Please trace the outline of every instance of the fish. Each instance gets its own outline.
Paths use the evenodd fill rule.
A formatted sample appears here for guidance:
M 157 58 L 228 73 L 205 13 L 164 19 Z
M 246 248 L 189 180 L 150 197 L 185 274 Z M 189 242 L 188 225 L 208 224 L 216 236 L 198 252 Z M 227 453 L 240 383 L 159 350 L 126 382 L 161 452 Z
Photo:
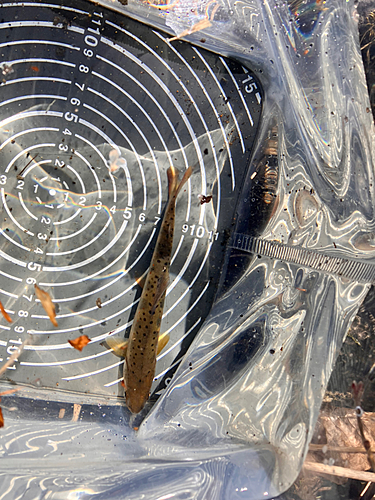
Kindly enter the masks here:
M 156 357 L 168 342 L 169 336 L 165 334 L 159 336 L 164 306 L 165 296 L 169 281 L 169 270 L 172 253 L 177 196 L 192 174 L 192 167 L 188 168 L 179 182 L 179 172 L 173 165 L 167 169 L 168 181 L 168 200 L 149 268 L 130 332 L 128 341 L 115 336 L 106 338 L 106 343 L 116 355 L 125 358 L 123 369 L 126 405 L 133 414 L 139 413 L 145 405 L 149 397 L 152 384 L 155 375 Z

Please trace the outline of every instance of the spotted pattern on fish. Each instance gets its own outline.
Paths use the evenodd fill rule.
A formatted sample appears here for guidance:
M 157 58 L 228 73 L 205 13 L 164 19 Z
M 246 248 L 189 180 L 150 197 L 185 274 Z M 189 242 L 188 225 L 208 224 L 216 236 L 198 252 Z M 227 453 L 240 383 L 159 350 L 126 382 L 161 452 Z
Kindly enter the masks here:
M 124 370 L 124 377 L 126 396 L 126 404 L 133 413 L 137 413 L 141 411 L 149 397 L 151 386 L 154 378 L 159 335 L 164 306 L 165 295 L 169 280 L 169 270 L 172 253 L 175 218 L 176 202 L 178 194 L 193 172 L 189 166 L 179 184 L 179 173 L 173 166 L 167 170 L 169 196 L 146 280 L 135 315 L 129 337 L 129 341 L 125 355 Z

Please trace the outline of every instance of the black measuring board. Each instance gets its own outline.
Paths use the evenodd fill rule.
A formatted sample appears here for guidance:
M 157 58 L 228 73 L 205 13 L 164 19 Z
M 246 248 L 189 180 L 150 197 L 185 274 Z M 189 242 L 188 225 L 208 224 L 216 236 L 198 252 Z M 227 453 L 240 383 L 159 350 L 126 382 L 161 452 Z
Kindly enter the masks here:
M 172 164 L 182 172 L 191 165 L 195 172 L 178 199 L 171 277 L 167 292 L 162 329 L 170 333 L 170 342 L 158 358 L 154 388 L 160 394 L 211 308 L 223 261 L 225 233 L 230 227 L 256 137 L 261 116 L 263 92 L 259 81 L 251 69 L 238 62 L 180 40 L 168 42 L 169 35 L 128 17 L 85 1 L 3 3 L 0 7 L 1 58 L 0 113 L 0 193 L 2 220 L 0 235 L 0 299 L 14 322 L 0 318 L 0 357 L 4 361 L 29 334 L 33 337 L 20 357 L 7 371 L 7 377 L 15 382 L 32 384 L 35 379 L 44 387 L 108 397 L 121 396 L 122 361 L 101 345 L 108 335 L 127 336 L 139 296 L 136 280 L 147 271 L 167 197 L 167 168 Z M 53 326 L 34 293 L 35 282 L 52 296 L 56 307 L 58 327 Z M 81 352 L 74 350 L 68 342 L 83 333 L 92 340 Z

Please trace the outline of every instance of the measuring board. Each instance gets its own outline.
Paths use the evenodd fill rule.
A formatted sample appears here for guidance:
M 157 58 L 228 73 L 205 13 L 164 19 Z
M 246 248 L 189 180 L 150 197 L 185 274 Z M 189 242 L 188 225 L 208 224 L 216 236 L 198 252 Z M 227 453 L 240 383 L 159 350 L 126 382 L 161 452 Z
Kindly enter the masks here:
M 262 105 L 262 89 L 254 73 L 240 63 L 179 40 L 170 42 L 167 35 L 128 17 L 87 2 L 74 0 L 63 5 L 51 2 L 14 2 L 1 4 L 0 169 L 1 224 L 0 245 L 0 299 L 12 320 L 11 324 L 1 317 L 0 358 L 3 363 L 30 334 L 31 342 L 4 375 L 15 382 L 62 390 L 111 397 L 123 396 L 121 381 L 123 362 L 102 344 L 109 335 L 128 335 L 140 294 L 137 282 L 147 271 L 168 195 L 166 170 L 172 164 L 182 172 L 189 166 L 194 166 L 193 175 L 178 198 L 172 263 L 161 331 L 168 331 L 171 338 L 165 350 L 159 355 L 153 389 L 155 396 L 161 393 L 211 308 L 224 254 L 224 232 L 230 226 L 259 125 Z M 58 327 L 53 326 L 34 292 L 34 283 L 50 294 L 56 306 Z M 85 334 L 92 340 L 81 352 L 72 348 L 68 341 Z

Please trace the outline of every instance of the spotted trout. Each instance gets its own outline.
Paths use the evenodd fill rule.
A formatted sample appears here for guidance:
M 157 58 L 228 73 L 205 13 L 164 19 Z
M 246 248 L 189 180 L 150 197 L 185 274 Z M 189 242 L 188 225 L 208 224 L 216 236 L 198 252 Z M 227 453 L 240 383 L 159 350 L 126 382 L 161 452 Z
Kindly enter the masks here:
M 182 188 L 192 174 L 192 167 L 188 168 L 179 182 L 179 171 L 172 166 L 167 170 L 168 180 L 168 200 L 148 272 L 133 322 L 128 341 L 114 337 L 109 337 L 106 342 L 116 355 L 124 357 L 124 382 L 126 397 L 126 405 L 132 413 L 139 413 L 143 408 L 149 397 L 152 384 L 155 375 L 156 359 L 157 354 L 164 348 L 169 339 L 168 335 L 159 335 L 164 307 L 165 296 L 169 280 L 169 270 L 172 252 L 175 221 L 176 203 L 177 197 Z

